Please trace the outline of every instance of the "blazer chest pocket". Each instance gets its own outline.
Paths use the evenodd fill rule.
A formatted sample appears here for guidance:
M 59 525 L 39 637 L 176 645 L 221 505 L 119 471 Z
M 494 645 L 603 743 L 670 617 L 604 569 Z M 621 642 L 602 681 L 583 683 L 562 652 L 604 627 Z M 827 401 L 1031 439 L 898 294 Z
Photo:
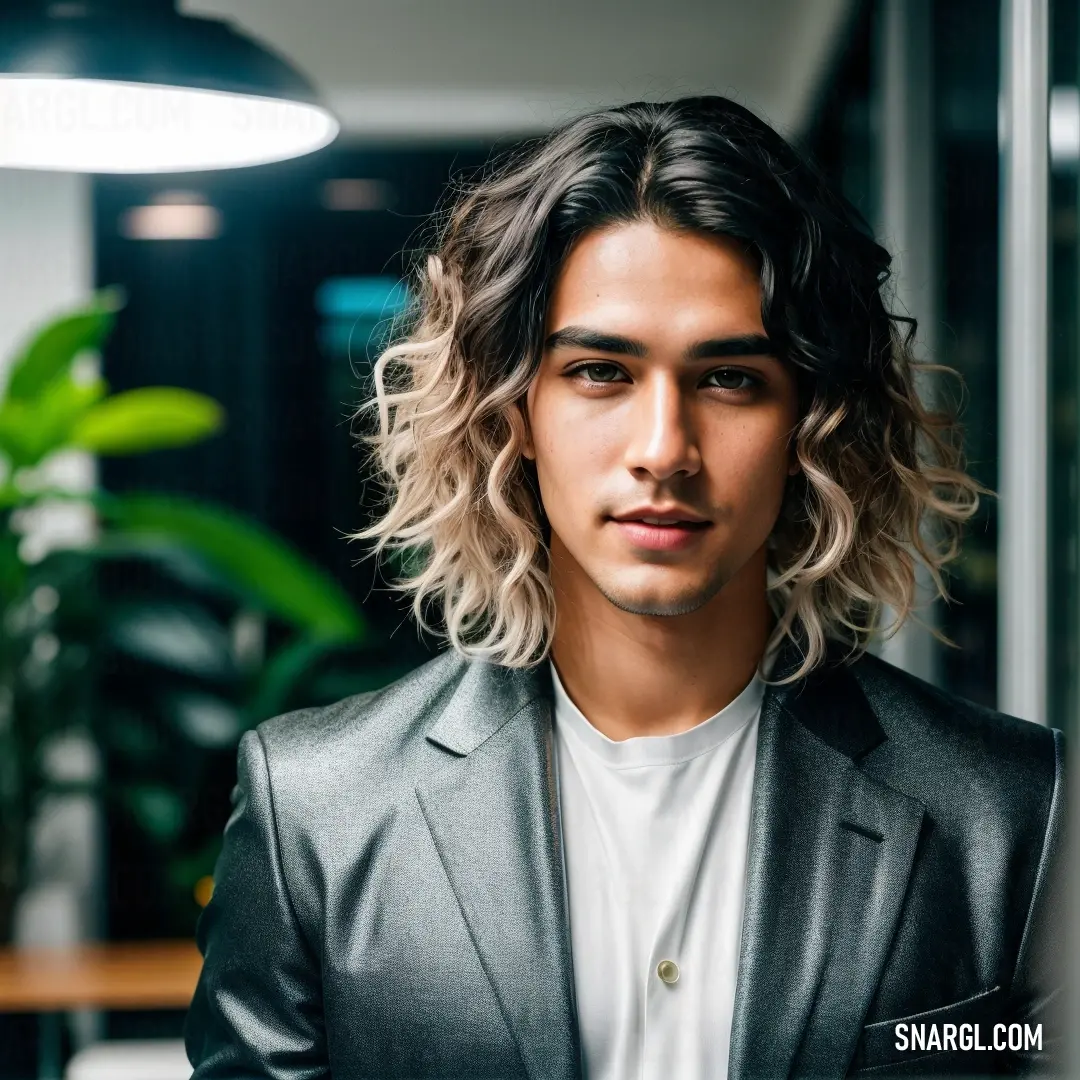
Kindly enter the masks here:
M 853 1066 L 856 1073 L 872 1076 L 879 1072 L 884 1075 L 904 1073 L 904 1063 L 911 1063 L 913 1073 L 920 1072 L 918 1060 L 931 1058 L 947 1054 L 958 1060 L 968 1059 L 973 1073 L 977 1074 L 990 1064 L 986 1054 L 993 1044 L 993 1027 L 1000 1015 L 1005 996 L 1002 986 L 995 987 L 957 1002 L 919 1013 L 878 1022 L 864 1026 Z

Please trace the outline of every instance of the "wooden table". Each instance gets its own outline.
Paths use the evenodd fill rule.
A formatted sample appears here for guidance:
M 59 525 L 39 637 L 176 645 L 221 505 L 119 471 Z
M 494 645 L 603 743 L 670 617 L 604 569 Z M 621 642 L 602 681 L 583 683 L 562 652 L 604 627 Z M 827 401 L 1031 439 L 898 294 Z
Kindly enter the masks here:
M 63 949 L 0 949 L 0 1012 L 40 1013 L 39 1076 L 42 1080 L 58 1080 L 61 1075 L 61 1014 L 85 1007 L 112 1010 L 186 1009 L 190 1003 L 203 960 L 192 941 L 87 944 Z

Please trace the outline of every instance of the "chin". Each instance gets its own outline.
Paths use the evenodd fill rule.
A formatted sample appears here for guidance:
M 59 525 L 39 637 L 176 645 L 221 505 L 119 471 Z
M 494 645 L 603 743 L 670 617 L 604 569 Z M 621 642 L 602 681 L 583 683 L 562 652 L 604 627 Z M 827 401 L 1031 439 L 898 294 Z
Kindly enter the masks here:
M 689 614 L 706 605 L 723 587 L 723 583 L 712 586 L 685 589 L 651 590 L 639 590 L 599 587 L 602 594 L 616 607 L 629 613 L 646 616 L 669 617 Z

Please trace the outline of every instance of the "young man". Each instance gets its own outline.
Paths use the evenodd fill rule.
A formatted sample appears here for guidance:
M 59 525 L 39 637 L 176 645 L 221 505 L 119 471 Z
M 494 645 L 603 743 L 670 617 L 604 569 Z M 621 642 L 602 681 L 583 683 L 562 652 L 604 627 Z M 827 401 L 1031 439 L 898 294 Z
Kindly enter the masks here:
M 401 583 L 422 623 L 424 603 L 437 600 L 452 648 L 381 692 L 271 720 L 246 736 L 214 894 L 198 929 L 206 962 L 186 1027 L 194 1078 L 530 1077 L 534 1080 L 965 1074 L 1048 1067 L 1057 988 L 1063 754 L 1059 734 L 955 699 L 865 653 L 885 604 L 903 618 L 911 611 L 916 558 L 938 575 L 979 496 L 941 417 L 918 402 L 909 341 L 879 295 L 890 261 L 851 209 L 772 129 L 724 98 L 627 106 L 582 117 L 513 156 L 458 196 L 422 273 L 411 332 L 376 364 L 377 456 L 391 490 L 385 515 L 362 536 L 411 549 L 416 573 Z

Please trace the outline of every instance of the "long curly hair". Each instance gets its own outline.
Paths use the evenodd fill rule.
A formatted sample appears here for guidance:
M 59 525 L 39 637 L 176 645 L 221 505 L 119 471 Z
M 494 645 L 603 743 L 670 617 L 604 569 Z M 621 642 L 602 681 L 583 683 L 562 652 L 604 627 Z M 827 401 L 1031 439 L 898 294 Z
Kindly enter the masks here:
M 812 164 L 753 113 L 724 97 L 706 96 L 661 103 L 634 103 L 581 116 L 495 160 L 470 181 L 458 184 L 434 219 L 434 240 L 413 266 L 412 304 L 373 367 L 375 396 L 359 408 L 378 412 L 378 433 L 363 435 L 386 491 L 384 513 L 351 539 L 377 541 L 370 555 L 404 555 L 393 588 L 412 596 L 412 612 L 422 628 L 446 637 L 458 654 L 511 667 L 530 667 L 548 656 L 557 611 L 549 578 L 550 536 L 532 461 L 523 457 L 523 399 L 540 362 L 544 322 L 552 283 L 573 241 L 588 230 L 645 220 L 663 227 L 741 239 L 759 264 L 763 326 L 796 376 L 800 416 L 793 438 L 801 471 L 790 479 L 769 544 L 769 601 L 776 619 L 768 651 L 787 637 L 803 660 L 782 682 L 801 678 L 825 659 L 829 640 L 847 643 L 849 659 L 914 615 L 918 561 L 947 600 L 941 568 L 958 553 L 960 525 L 975 513 L 983 487 L 964 472 L 956 416 L 922 403 L 915 385 L 918 371 L 957 373 L 913 358 L 915 319 L 889 313 L 884 302 L 891 260 L 854 207 L 829 186 Z M 436 603 L 446 629 L 433 628 L 423 609 Z

